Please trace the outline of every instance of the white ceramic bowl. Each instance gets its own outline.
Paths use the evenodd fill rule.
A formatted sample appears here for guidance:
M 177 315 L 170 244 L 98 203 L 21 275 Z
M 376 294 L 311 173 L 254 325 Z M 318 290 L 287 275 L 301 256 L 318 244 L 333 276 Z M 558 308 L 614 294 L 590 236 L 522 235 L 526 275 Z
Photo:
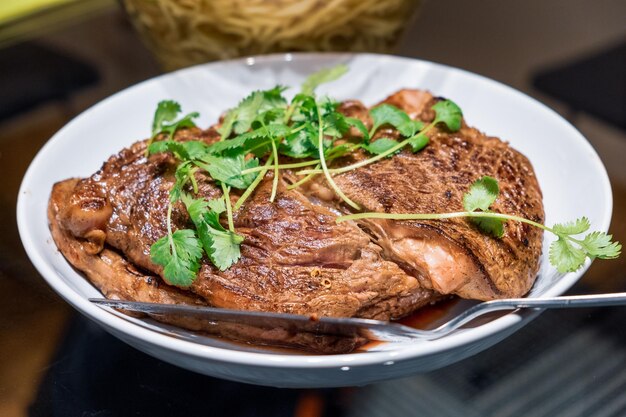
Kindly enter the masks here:
M 534 313 L 510 314 L 475 328 L 461 330 L 440 340 L 382 345 L 364 353 L 322 356 L 280 353 L 251 348 L 247 349 L 211 338 L 200 338 L 198 343 L 180 340 L 136 325 L 135 320 L 108 312 L 90 303 L 87 298 L 100 296 L 99 292 L 68 264 L 53 244 L 46 217 L 46 206 L 53 183 L 66 178 L 88 176 L 99 168 L 105 159 L 137 140 L 148 136 L 152 117 L 157 101 L 168 98 L 180 101 L 185 112 L 201 112 L 200 127 L 212 124 L 225 109 L 233 106 L 252 90 L 272 87 L 277 84 L 297 87 L 306 75 L 321 68 L 346 63 L 351 70 L 344 78 L 320 88 L 320 93 L 331 93 L 336 99 L 357 98 L 371 105 L 402 87 L 421 88 L 452 99 L 460 105 L 469 124 L 508 141 L 532 161 L 542 188 L 548 224 L 573 219 L 585 215 L 591 219 L 592 229 L 606 231 L 610 222 L 612 198 L 607 174 L 597 154 L 578 131 L 553 111 L 518 91 L 483 77 L 461 70 L 418 60 L 372 54 L 284 54 L 213 63 L 186 69 L 143 82 L 102 101 L 73 120 L 56 134 L 41 150 L 26 173 L 20 190 L 17 211 L 20 235 L 30 259 L 52 288 L 79 311 L 134 347 L 163 360 L 200 373 L 245 382 L 284 387 L 312 387 L 358 385 L 405 376 L 442 367 L 481 351 L 509 335 L 533 317 Z M 545 252 L 552 236 L 545 236 L 541 271 L 530 296 L 554 296 L 562 293 L 578 280 L 588 266 L 575 273 L 559 276 L 550 265 Z

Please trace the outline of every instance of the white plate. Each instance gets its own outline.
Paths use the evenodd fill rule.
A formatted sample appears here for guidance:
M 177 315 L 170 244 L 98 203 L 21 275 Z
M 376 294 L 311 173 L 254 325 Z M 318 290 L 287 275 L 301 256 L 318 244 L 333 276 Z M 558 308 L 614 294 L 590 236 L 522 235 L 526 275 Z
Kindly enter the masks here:
M 140 327 L 128 319 L 109 313 L 88 302 L 87 297 L 99 296 L 99 292 L 68 264 L 53 244 L 46 218 L 46 206 L 53 183 L 67 178 L 88 176 L 98 169 L 106 158 L 137 140 L 148 136 L 153 112 L 158 101 L 167 98 L 179 101 L 185 112 L 201 112 L 200 127 L 212 124 L 224 110 L 234 105 L 251 90 L 269 88 L 277 84 L 296 86 L 312 71 L 342 63 L 349 64 L 350 71 L 343 79 L 322 87 L 319 93 L 330 93 L 338 99 L 357 98 L 368 104 L 376 103 L 397 90 L 406 87 L 427 89 L 438 95 L 451 98 L 460 105 L 469 124 L 506 140 L 532 160 L 543 191 L 547 223 L 569 220 L 585 215 L 591 219 L 592 229 L 606 231 L 610 223 L 612 199 L 608 177 L 598 155 L 578 131 L 553 111 L 522 93 L 486 78 L 457 69 L 422 61 L 389 56 L 365 54 L 286 54 L 215 63 L 194 67 L 152 79 L 118 93 L 81 114 L 61 130 L 43 147 L 27 171 L 20 190 L 17 211 L 19 231 L 27 253 L 41 274 L 59 294 L 79 311 L 121 339 L 147 353 L 179 366 L 209 375 L 258 384 L 288 387 L 307 387 L 356 385 L 405 376 L 442 367 L 481 351 L 509 335 L 532 318 L 534 314 L 510 314 L 475 328 L 463 330 L 436 341 L 381 345 L 365 353 L 323 356 L 287 354 L 242 348 L 205 337 L 198 343 L 184 341 Z M 545 253 L 551 237 L 546 235 L 541 272 L 530 296 L 561 294 L 579 279 L 588 266 L 575 273 L 559 276 L 549 264 Z

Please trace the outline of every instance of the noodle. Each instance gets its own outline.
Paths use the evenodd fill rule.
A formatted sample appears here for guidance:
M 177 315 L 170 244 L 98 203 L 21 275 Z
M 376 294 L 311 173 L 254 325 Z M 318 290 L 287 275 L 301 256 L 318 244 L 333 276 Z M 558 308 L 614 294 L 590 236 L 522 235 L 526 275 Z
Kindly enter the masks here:
M 386 52 L 392 48 L 410 17 L 419 4 L 418 0 L 123 0 L 123 4 L 138 30 L 163 66 L 168 70 L 208 61 L 269 52 L 305 51 L 355 51 Z

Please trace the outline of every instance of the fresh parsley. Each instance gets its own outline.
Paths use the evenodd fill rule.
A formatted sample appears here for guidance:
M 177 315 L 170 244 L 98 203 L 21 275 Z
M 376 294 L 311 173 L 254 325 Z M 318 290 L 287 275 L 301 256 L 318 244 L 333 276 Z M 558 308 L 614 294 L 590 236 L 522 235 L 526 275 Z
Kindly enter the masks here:
M 176 231 L 161 238 L 151 246 L 150 254 L 153 262 L 164 267 L 163 271 L 163 275 L 167 282 L 173 285 L 183 287 L 189 287 L 193 282 L 200 267 L 200 260 L 202 256 L 202 249 L 196 236 L 194 231 L 189 229 L 184 229 Z
M 397 141 L 390 138 L 380 138 L 373 142 L 368 144 L 364 144 L 361 146 L 369 152 L 369 153 L 377 155 L 384 154 L 388 156 L 392 156 L 392 153 L 388 152 L 399 144 Z M 400 150 L 398 149 L 396 152 Z

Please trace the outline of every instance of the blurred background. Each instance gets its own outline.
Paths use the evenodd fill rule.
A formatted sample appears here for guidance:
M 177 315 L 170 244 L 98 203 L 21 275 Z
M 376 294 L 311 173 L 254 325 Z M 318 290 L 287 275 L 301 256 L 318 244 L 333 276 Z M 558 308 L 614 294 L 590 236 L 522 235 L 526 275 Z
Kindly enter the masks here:
M 71 118 L 102 99 L 126 87 L 169 70 L 200 62 L 250 54 L 291 50 L 329 50 L 386 51 L 463 68 L 508 84 L 542 101 L 572 122 L 594 146 L 607 167 L 614 191 L 614 212 L 611 230 L 616 239 L 626 243 L 626 3 L 622 0 L 527 0 L 523 2 L 510 0 L 351 1 L 223 0 L 5 0 L 0 3 L 0 167 L 2 171 L 0 239 L 0 416 L 95 415 L 204 415 L 209 408 L 213 415 L 318 416 L 344 415 L 503 416 L 626 416 L 626 308 L 546 313 L 512 337 L 485 352 L 442 370 L 403 380 L 354 389 L 310 391 L 278 390 L 234 384 L 191 374 L 149 358 L 85 323 L 44 283 L 27 258 L 19 241 L 14 212 L 19 184 L 28 165 L 40 147 Z M 596 262 L 571 293 L 626 291 L 626 256 L 617 261 Z M 124 368 L 126 373 L 102 375 L 103 369 Z M 323 5 L 336 3 L 338 8 L 327 15 Z

